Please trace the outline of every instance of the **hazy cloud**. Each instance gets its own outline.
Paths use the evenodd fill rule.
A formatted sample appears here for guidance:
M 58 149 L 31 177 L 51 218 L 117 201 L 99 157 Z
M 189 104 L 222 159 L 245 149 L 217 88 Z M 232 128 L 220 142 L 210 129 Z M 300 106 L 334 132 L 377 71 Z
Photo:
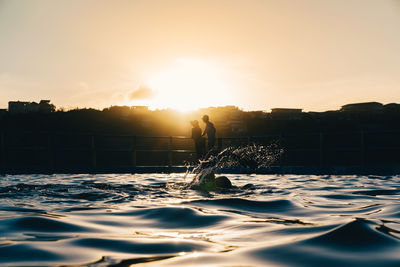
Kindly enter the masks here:
M 136 100 L 140 99 L 140 100 L 144 99 L 148 99 L 153 98 L 155 94 L 153 90 L 151 88 L 142 85 L 136 90 L 132 92 L 129 96 L 130 99 L 132 100 Z

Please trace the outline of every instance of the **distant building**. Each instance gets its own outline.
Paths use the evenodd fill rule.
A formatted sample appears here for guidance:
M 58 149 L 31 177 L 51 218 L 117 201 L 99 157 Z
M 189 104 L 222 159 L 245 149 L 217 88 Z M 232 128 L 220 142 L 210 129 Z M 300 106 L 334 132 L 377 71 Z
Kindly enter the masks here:
M 10 101 L 8 104 L 8 110 L 10 114 L 23 114 L 27 113 L 27 107 L 30 103 L 31 102 L 14 101 Z
M 29 113 L 42 112 L 46 113 L 55 111 L 55 106 L 49 102 L 51 101 L 49 100 L 41 100 L 39 104 L 35 102 L 17 101 L 10 101 L 8 104 L 8 112 L 11 114 L 24 114 Z
M 274 108 L 272 109 L 271 110 L 271 117 L 272 119 L 283 120 L 297 120 L 302 119 L 304 114 L 303 115 L 302 109 L 284 108 Z
M 243 119 L 242 113 L 243 112 L 236 108 L 229 110 L 228 121 L 227 119 L 227 124 L 232 132 L 237 133 L 242 133 L 246 131 L 246 126 Z
M 108 108 L 109 112 L 118 116 L 122 119 L 128 119 L 129 116 L 131 112 L 131 110 L 129 106 L 112 106 Z
M 26 113 L 32 113 L 37 112 L 39 111 L 39 107 L 40 107 L 38 103 L 35 102 L 31 102 L 27 104 L 26 107 Z
M 378 102 L 366 102 L 364 103 L 358 103 L 348 104 L 341 107 L 341 111 L 346 112 L 374 112 L 383 110 L 383 104 L 382 104 Z
M 262 111 L 249 111 L 246 113 L 250 115 L 248 116 L 253 119 L 263 119 L 267 118 L 267 113 Z
M 232 133 L 241 133 L 245 132 L 247 128 L 245 123 L 243 119 L 243 112 L 238 107 L 234 106 L 224 106 L 226 107 L 210 108 L 208 109 L 214 109 L 213 113 L 209 111 L 200 110 L 202 114 L 211 114 L 212 118 L 212 122 L 215 124 L 218 134 L 223 135 L 228 135 Z

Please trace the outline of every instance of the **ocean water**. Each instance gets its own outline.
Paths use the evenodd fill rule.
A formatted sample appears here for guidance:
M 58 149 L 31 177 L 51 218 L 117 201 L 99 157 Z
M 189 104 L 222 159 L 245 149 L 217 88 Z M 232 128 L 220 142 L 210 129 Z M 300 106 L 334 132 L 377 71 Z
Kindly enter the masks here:
M 0 265 L 53 265 L 126 266 L 140 264 L 151 266 L 400 266 L 400 176 L 346 176 L 274 175 L 227 175 L 235 187 L 223 192 L 205 192 L 189 189 L 183 186 L 194 178 L 183 174 L 69 175 L 12 175 L 0 176 Z

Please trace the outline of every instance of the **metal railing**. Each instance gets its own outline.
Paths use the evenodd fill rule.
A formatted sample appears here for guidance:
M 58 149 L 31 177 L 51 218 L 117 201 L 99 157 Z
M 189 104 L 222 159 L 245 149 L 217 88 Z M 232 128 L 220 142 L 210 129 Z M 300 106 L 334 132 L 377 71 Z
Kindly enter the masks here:
M 193 142 L 190 137 L 174 136 L 146 136 L 79 133 L 54 133 L 42 132 L 20 133 L 0 132 L 0 152 L 1 164 L 3 168 L 13 164 L 18 165 L 30 164 L 21 162 L 24 155 L 32 154 L 29 158 L 34 159 L 35 155 L 43 159 L 40 164 L 47 160 L 47 167 L 52 168 L 56 165 L 62 163 L 66 153 L 72 153 L 72 157 L 90 158 L 86 164 L 92 168 L 96 168 L 108 160 L 107 156 L 113 153 L 124 154 L 123 164 L 134 167 L 141 166 L 138 160 L 158 160 L 160 165 L 171 167 L 176 165 L 174 161 L 178 154 L 189 154 L 192 158 L 195 153 Z M 264 144 L 278 141 L 285 151 L 283 158 L 276 164 L 285 165 L 301 164 L 301 160 L 309 159 L 310 164 L 323 166 L 333 164 L 346 155 L 358 165 L 372 164 L 374 160 L 380 164 L 379 158 L 375 159 L 373 152 L 382 155 L 389 153 L 394 158 L 400 151 L 400 132 L 368 132 L 361 131 L 357 132 L 345 132 L 274 134 L 259 136 L 231 137 L 218 137 L 216 148 L 221 150 L 229 146 L 235 146 L 256 143 Z M 147 154 L 147 156 L 138 156 L 141 154 Z M 390 135 L 389 139 L 383 136 Z M 165 155 L 167 161 L 163 161 Z M 180 141 L 183 144 L 177 145 Z M 129 157 L 129 162 L 125 161 Z M 160 157 L 159 153 L 164 155 Z

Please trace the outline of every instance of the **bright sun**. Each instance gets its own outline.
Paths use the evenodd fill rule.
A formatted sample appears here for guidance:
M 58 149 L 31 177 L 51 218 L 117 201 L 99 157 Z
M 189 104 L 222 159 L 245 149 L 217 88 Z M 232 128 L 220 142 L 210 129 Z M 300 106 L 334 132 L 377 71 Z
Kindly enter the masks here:
M 146 84 L 155 92 L 155 96 L 149 104 L 150 108 L 172 108 L 184 111 L 192 110 L 204 107 L 215 106 L 222 106 L 232 103 L 232 91 L 227 81 L 228 76 L 228 72 L 215 63 L 202 60 L 185 58 L 176 60 L 170 65 L 152 75 L 146 80 Z

